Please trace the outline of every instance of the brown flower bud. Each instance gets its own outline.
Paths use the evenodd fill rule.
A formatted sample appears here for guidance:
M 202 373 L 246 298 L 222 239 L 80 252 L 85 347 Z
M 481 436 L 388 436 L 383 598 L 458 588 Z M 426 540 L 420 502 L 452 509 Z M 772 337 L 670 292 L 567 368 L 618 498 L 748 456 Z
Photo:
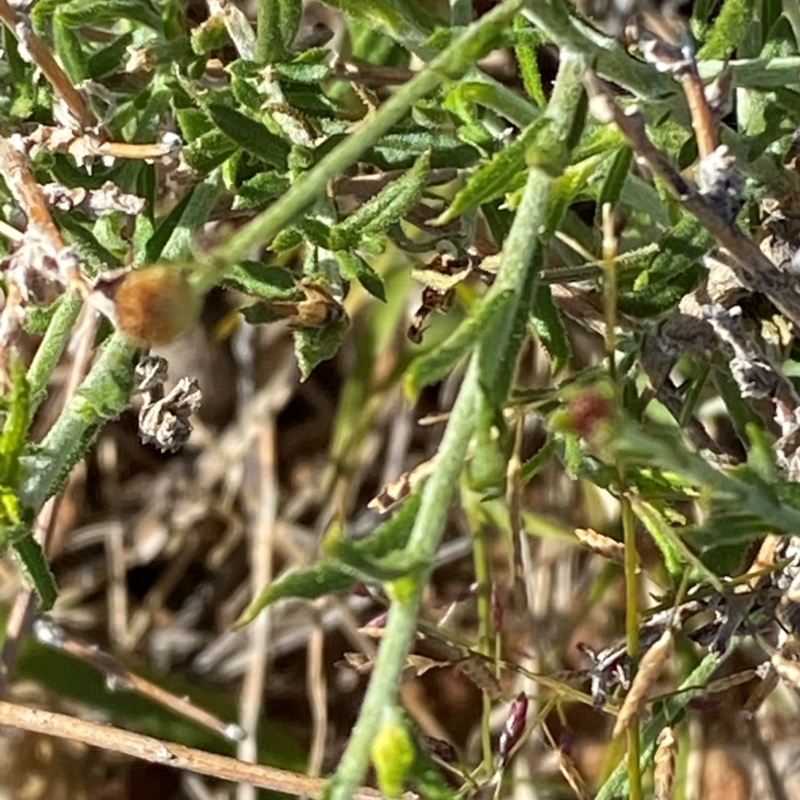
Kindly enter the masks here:
M 199 295 L 184 274 L 165 266 L 158 265 L 127 273 L 113 297 L 119 329 L 140 343 L 154 345 L 170 343 L 186 332 L 197 321 L 200 305 Z

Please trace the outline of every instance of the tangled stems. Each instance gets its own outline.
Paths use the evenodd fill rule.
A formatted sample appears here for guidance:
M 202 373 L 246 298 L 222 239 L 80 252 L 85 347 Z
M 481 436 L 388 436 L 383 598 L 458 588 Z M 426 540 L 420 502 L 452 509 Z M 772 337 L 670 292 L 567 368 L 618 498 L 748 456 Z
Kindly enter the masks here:
M 506 309 L 499 324 L 489 331 L 472 357 L 452 412 L 436 458 L 436 468 L 423 489 L 420 508 L 406 549 L 424 566 L 395 594 L 370 683 L 358 719 L 338 768 L 325 793 L 326 800 L 347 800 L 361 781 L 368 765 L 371 745 L 381 726 L 384 710 L 395 701 L 406 656 L 416 630 L 422 594 L 443 534 L 449 507 L 470 441 L 475 430 L 481 404 L 486 403 L 485 392 L 500 376 L 486 376 L 484 368 L 493 353 L 495 362 L 514 363 L 522 341 L 515 321 L 524 309 L 519 306 L 534 284 L 540 264 L 536 256 L 541 244 L 534 232 L 542 230 L 546 217 L 549 193 L 556 174 L 554 170 L 534 166 L 530 170 L 521 202 L 506 240 L 497 279 L 484 300 L 488 303 L 502 297 Z M 566 51 L 562 56 L 553 96 L 546 112 L 551 124 L 548 130 L 555 142 L 567 142 L 582 100 L 581 78 L 586 62 L 582 56 Z

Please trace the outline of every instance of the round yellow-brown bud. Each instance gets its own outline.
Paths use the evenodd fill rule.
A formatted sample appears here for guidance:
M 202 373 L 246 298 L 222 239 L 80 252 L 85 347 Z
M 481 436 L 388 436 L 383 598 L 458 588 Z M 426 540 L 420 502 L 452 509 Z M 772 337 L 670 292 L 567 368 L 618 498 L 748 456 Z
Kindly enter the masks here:
M 114 296 L 114 301 L 119 329 L 140 343 L 152 345 L 167 344 L 184 334 L 197 320 L 200 308 L 200 296 L 184 274 L 168 267 L 156 265 L 130 272 L 122 281 Z

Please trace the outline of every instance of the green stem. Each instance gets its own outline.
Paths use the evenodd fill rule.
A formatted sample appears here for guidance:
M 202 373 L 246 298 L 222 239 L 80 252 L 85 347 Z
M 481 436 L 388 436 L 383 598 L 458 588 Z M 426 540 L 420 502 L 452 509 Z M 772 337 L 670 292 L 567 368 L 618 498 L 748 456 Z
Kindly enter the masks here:
M 27 379 L 29 384 L 31 400 L 30 417 L 32 418 L 38 406 L 46 396 L 48 382 L 60 359 L 68 343 L 82 306 L 81 299 L 70 293 L 63 297 L 48 326 L 47 330 L 27 372 Z
M 211 283 L 216 281 L 218 271 L 226 265 L 245 258 L 255 248 L 268 242 L 326 192 L 328 182 L 341 174 L 407 114 L 412 105 L 431 92 L 444 82 L 464 74 L 482 54 L 487 37 L 494 37 L 499 29 L 508 24 L 524 4 L 526 0 L 505 0 L 472 25 L 413 79 L 401 87 L 374 115 L 364 120 L 356 131 L 326 156 L 273 205 L 212 251 L 210 255 L 210 274 L 205 278 Z
M 28 508 L 38 511 L 47 499 L 60 491 L 70 471 L 83 456 L 94 436 L 104 422 L 116 418 L 128 405 L 133 382 L 134 362 L 138 350 L 123 333 L 115 333 L 105 344 L 97 361 L 79 388 L 69 401 L 34 453 L 25 459 L 28 474 L 20 489 L 20 498 Z
M 468 446 L 475 430 L 479 404 L 485 402 L 487 376 L 482 371 L 491 352 L 513 363 L 523 341 L 514 324 L 523 287 L 531 285 L 541 261 L 535 258 L 541 244 L 535 233 L 543 228 L 546 219 L 548 194 L 554 178 L 550 172 L 537 167 L 530 170 L 521 201 L 504 245 L 498 275 L 490 291 L 503 297 L 508 310 L 506 316 L 512 324 L 496 327 L 473 355 L 449 419 L 436 459 L 436 468 L 422 491 L 421 503 L 406 549 L 419 562 L 429 565 L 417 573 L 414 579 L 397 587 L 369 686 L 358 719 L 338 768 L 325 793 L 326 800 L 348 800 L 361 781 L 368 765 L 371 745 L 379 731 L 385 708 L 395 701 L 408 649 L 417 629 L 417 616 L 436 552 L 441 542 L 450 505 Z M 585 62 L 581 56 L 565 51 L 562 56 L 552 100 L 548 110 L 553 135 L 562 142 L 567 140 L 582 98 L 581 73 Z
M 666 699 L 658 713 L 645 725 L 642 737 L 644 745 L 639 756 L 639 773 L 645 772 L 652 762 L 656 749 L 656 741 L 660 732 L 665 726 L 674 722 L 693 698 L 703 693 L 705 685 L 711 676 L 720 665 L 740 645 L 740 637 L 733 637 L 724 653 L 709 653 L 686 679 L 674 694 Z M 627 795 L 626 778 L 628 774 L 627 757 L 615 769 L 597 793 L 594 800 L 611 800 Z
M 394 702 L 409 645 L 415 634 L 422 593 L 430 572 L 429 568 L 419 575 L 410 595 L 392 604 L 373 672 L 361 709 L 358 720 L 351 733 L 349 743 L 325 795 L 330 800 L 348 800 L 361 781 L 368 765 L 371 745 L 377 735 L 386 706 Z M 437 455 L 436 469 L 423 489 L 420 508 L 407 547 L 409 552 L 414 552 L 420 561 L 431 564 L 442 537 L 451 499 L 475 425 L 475 412 L 478 387 L 477 359 L 473 357 L 455 403 Z

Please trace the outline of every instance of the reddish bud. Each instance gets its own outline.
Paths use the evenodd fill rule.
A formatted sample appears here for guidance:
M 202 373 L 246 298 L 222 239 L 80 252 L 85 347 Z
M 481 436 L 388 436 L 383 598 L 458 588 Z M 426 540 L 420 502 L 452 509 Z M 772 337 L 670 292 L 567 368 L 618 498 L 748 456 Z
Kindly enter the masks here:
M 499 740 L 498 751 L 500 758 L 504 761 L 507 759 L 511 751 L 518 742 L 524 730 L 528 707 L 528 699 L 524 692 L 521 692 L 511 704 L 510 711 Z
M 585 438 L 590 436 L 599 422 L 608 421 L 613 417 L 613 410 L 609 399 L 601 393 L 592 389 L 587 389 L 570 400 L 568 406 L 569 423 L 573 430 Z

